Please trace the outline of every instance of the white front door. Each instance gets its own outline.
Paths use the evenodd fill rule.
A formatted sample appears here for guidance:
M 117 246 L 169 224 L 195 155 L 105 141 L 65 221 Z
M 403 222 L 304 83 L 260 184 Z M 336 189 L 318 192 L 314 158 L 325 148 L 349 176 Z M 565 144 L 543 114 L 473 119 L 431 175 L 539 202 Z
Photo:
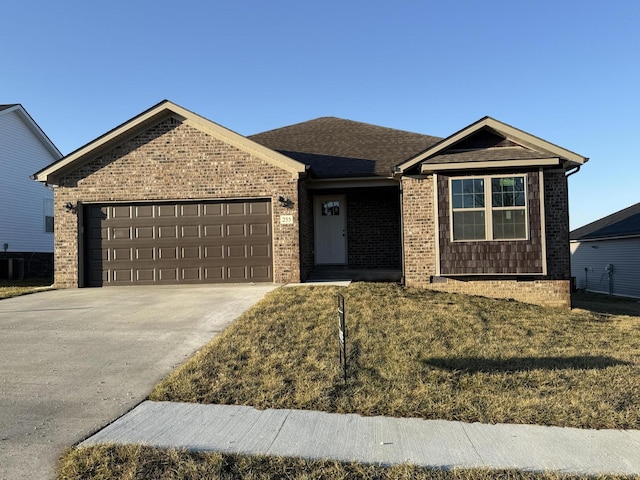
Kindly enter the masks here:
M 325 264 L 344 265 L 347 263 L 346 211 L 346 199 L 344 195 L 324 195 L 314 197 L 314 216 L 315 238 L 315 264 L 320 265 Z

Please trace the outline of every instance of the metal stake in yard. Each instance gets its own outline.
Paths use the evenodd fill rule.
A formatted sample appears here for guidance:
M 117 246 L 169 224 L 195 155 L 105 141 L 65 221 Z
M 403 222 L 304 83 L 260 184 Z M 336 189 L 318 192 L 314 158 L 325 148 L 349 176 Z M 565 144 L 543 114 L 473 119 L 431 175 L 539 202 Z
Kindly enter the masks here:
M 346 340 L 345 311 L 345 303 L 343 295 L 339 293 L 337 294 L 338 314 L 339 340 L 339 350 L 340 364 L 343 370 L 344 382 L 347 383 L 347 363 Z

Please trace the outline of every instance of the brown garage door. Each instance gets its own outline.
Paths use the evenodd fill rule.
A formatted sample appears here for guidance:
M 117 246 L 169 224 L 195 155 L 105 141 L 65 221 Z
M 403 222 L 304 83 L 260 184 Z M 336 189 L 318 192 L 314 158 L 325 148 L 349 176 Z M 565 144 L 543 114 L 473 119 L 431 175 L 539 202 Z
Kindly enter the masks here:
M 85 285 L 90 286 L 147 284 L 242 282 L 271 282 L 272 275 L 271 205 L 268 200 L 239 201 L 183 202 L 147 204 L 84 205 L 85 246 Z

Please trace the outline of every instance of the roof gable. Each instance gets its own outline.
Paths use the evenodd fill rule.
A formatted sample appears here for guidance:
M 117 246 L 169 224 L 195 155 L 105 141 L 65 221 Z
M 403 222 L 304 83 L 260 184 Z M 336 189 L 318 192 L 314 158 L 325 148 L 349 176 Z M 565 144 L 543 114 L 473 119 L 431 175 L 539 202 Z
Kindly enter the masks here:
M 387 177 L 391 176 L 395 165 L 437 143 L 441 138 L 333 117 L 321 117 L 312 120 L 252 135 L 248 138 L 269 148 L 275 150 L 310 166 L 313 177 L 324 178 L 382 176 Z
M 51 155 L 54 158 L 58 159 L 62 157 L 62 153 L 58 149 L 44 132 L 23 107 L 21 104 L 4 104 L 0 106 L 0 116 L 15 113 L 22 122 L 27 126 L 34 136 L 44 147 Z
M 444 170 L 454 170 L 474 168 L 493 168 L 519 166 L 536 166 L 559 165 L 568 168 L 579 166 L 586 162 L 587 158 L 503 123 L 490 117 L 485 117 L 457 132 L 416 156 L 397 166 L 397 172 L 405 173 L 420 166 L 422 173 Z
M 165 100 L 101 136 L 96 139 L 36 173 L 33 177 L 38 181 L 55 184 L 65 174 L 77 168 L 107 150 L 121 143 L 125 140 L 170 117 L 176 118 L 180 121 L 235 147 L 265 160 L 296 175 L 302 175 L 305 171 L 305 165 L 293 159 L 276 152 L 250 140 L 245 137 L 177 105 L 167 100 Z
M 640 236 L 640 203 L 631 206 L 619 211 L 572 231 L 570 235 L 570 240 L 591 240 L 618 237 Z

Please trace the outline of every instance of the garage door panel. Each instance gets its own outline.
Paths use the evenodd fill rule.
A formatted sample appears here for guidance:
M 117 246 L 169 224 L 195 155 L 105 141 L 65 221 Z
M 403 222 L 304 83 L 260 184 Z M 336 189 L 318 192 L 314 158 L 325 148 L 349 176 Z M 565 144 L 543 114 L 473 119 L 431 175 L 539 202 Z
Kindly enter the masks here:
M 269 204 L 266 202 L 248 202 L 249 210 L 249 215 L 269 215 L 270 213 L 269 208 Z
M 105 285 L 238 282 L 251 281 L 272 281 L 271 210 L 269 201 L 212 201 L 165 204 L 99 205 L 85 205 L 85 283 L 90 286 Z
M 262 258 L 264 259 L 271 258 L 271 250 L 270 245 L 249 245 L 249 254 L 251 258 Z
M 132 274 L 132 270 L 130 269 L 115 269 L 113 272 L 113 281 L 119 283 L 131 283 L 133 277 Z
M 257 266 L 250 268 L 250 280 L 258 282 L 265 282 L 272 278 L 271 267 L 269 266 Z
M 194 267 L 190 268 L 182 268 L 181 271 L 181 278 L 184 280 L 200 280 L 202 279 L 201 272 L 201 268 L 197 267 Z
M 158 227 L 158 237 L 161 238 L 177 238 L 178 236 L 178 227 L 175 225 L 171 225 L 169 226 L 162 226 Z
M 155 269 L 136 269 L 136 280 L 138 284 L 143 282 L 148 283 L 152 283 L 156 280 L 155 275 Z
M 135 214 L 136 218 L 153 218 L 154 216 L 154 206 L 152 205 L 139 205 L 134 207 Z
M 205 204 L 203 210 L 203 215 L 206 217 L 210 216 L 217 217 L 221 217 L 224 213 L 224 205 L 221 203 L 216 203 L 214 204 Z
M 239 266 L 235 267 L 227 267 L 226 272 L 227 270 L 227 279 L 229 280 L 242 282 L 248 278 L 247 273 L 247 267 L 243 266 Z
M 136 227 L 134 231 L 135 237 L 133 238 L 144 240 L 150 239 L 154 238 L 154 230 L 153 226 L 145 226 L 141 227 Z
M 131 228 L 127 228 L 119 227 L 118 228 L 114 228 L 110 230 L 110 234 L 109 238 L 115 240 L 127 240 L 131 239 Z
M 177 217 L 177 212 L 178 206 L 176 205 L 158 205 L 157 208 L 157 214 L 159 218 L 166 217 L 174 218 Z
M 253 237 L 260 236 L 269 236 L 269 225 L 266 223 L 261 223 L 259 224 L 250 224 L 249 227 L 249 235 Z
M 173 247 L 174 248 L 168 247 L 162 247 L 158 249 L 158 258 L 161 260 L 173 259 L 177 259 L 178 257 L 177 248 Z
M 204 225 L 203 230 L 205 238 L 206 237 L 223 237 L 224 225 L 220 224 L 216 224 L 218 225 Z
M 242 224 L 227 224 L 225 231 L 227 237 L 244 237 L 246 234 L 246 226 L 243 222 Z
M 200 236 L 200 226 L 198 225 L 186 225 L 181 227 L 180 231 L 181 235 L 181 237 L 186 238 L 199 238 Z
M 233 216 L 245 216 L 246 214 L 246 204 L 244 203 L 228 203 L 230 204 L 226 204 L 226 215 Z
M 230 245 L 232 246 L 227 246 L 226 251 L 226 258 L 247 258 L 247 250 L 246 245 Z
M 115 206 L 117 207 L 112 207 L 112 211 L 111 214 L 112 218 L 120 219 L 124 218 L 126 219 L 130 219 L 132 214 L 132 207 L 128 206 Z
M 132 260 L 132 250 L 129 248 L 117 248 L 113 250 L 113 259 L 116 261 L 128 261 Z
M 161 268 L 158 270 L 159 276 L 159 280 L 162 281 L 170 281 L 174 282 L 176 281 L 178 277 L 177 273 L 178 273 L 176 268 L 170 269 L 172 268 Z
M 201 248 L 198 246 L 194 246 L 196 247 L 185 247 L 181 248 L 181 258 L 184 259 L 198 259 L 198 260 L 202 258 L 201 252 Z
M 180 210 L 181 216 L 186 217 L 197 217 L 201 216 L 200 209 L 200 205 L 198 204 L 183 204 L 185 205 L 180 205 Z
M 221 246 L 206 246 L 204 250 L 204 258 L 207 259 L 220 259 L 224 258 L 224 246 L 220 245 Z

